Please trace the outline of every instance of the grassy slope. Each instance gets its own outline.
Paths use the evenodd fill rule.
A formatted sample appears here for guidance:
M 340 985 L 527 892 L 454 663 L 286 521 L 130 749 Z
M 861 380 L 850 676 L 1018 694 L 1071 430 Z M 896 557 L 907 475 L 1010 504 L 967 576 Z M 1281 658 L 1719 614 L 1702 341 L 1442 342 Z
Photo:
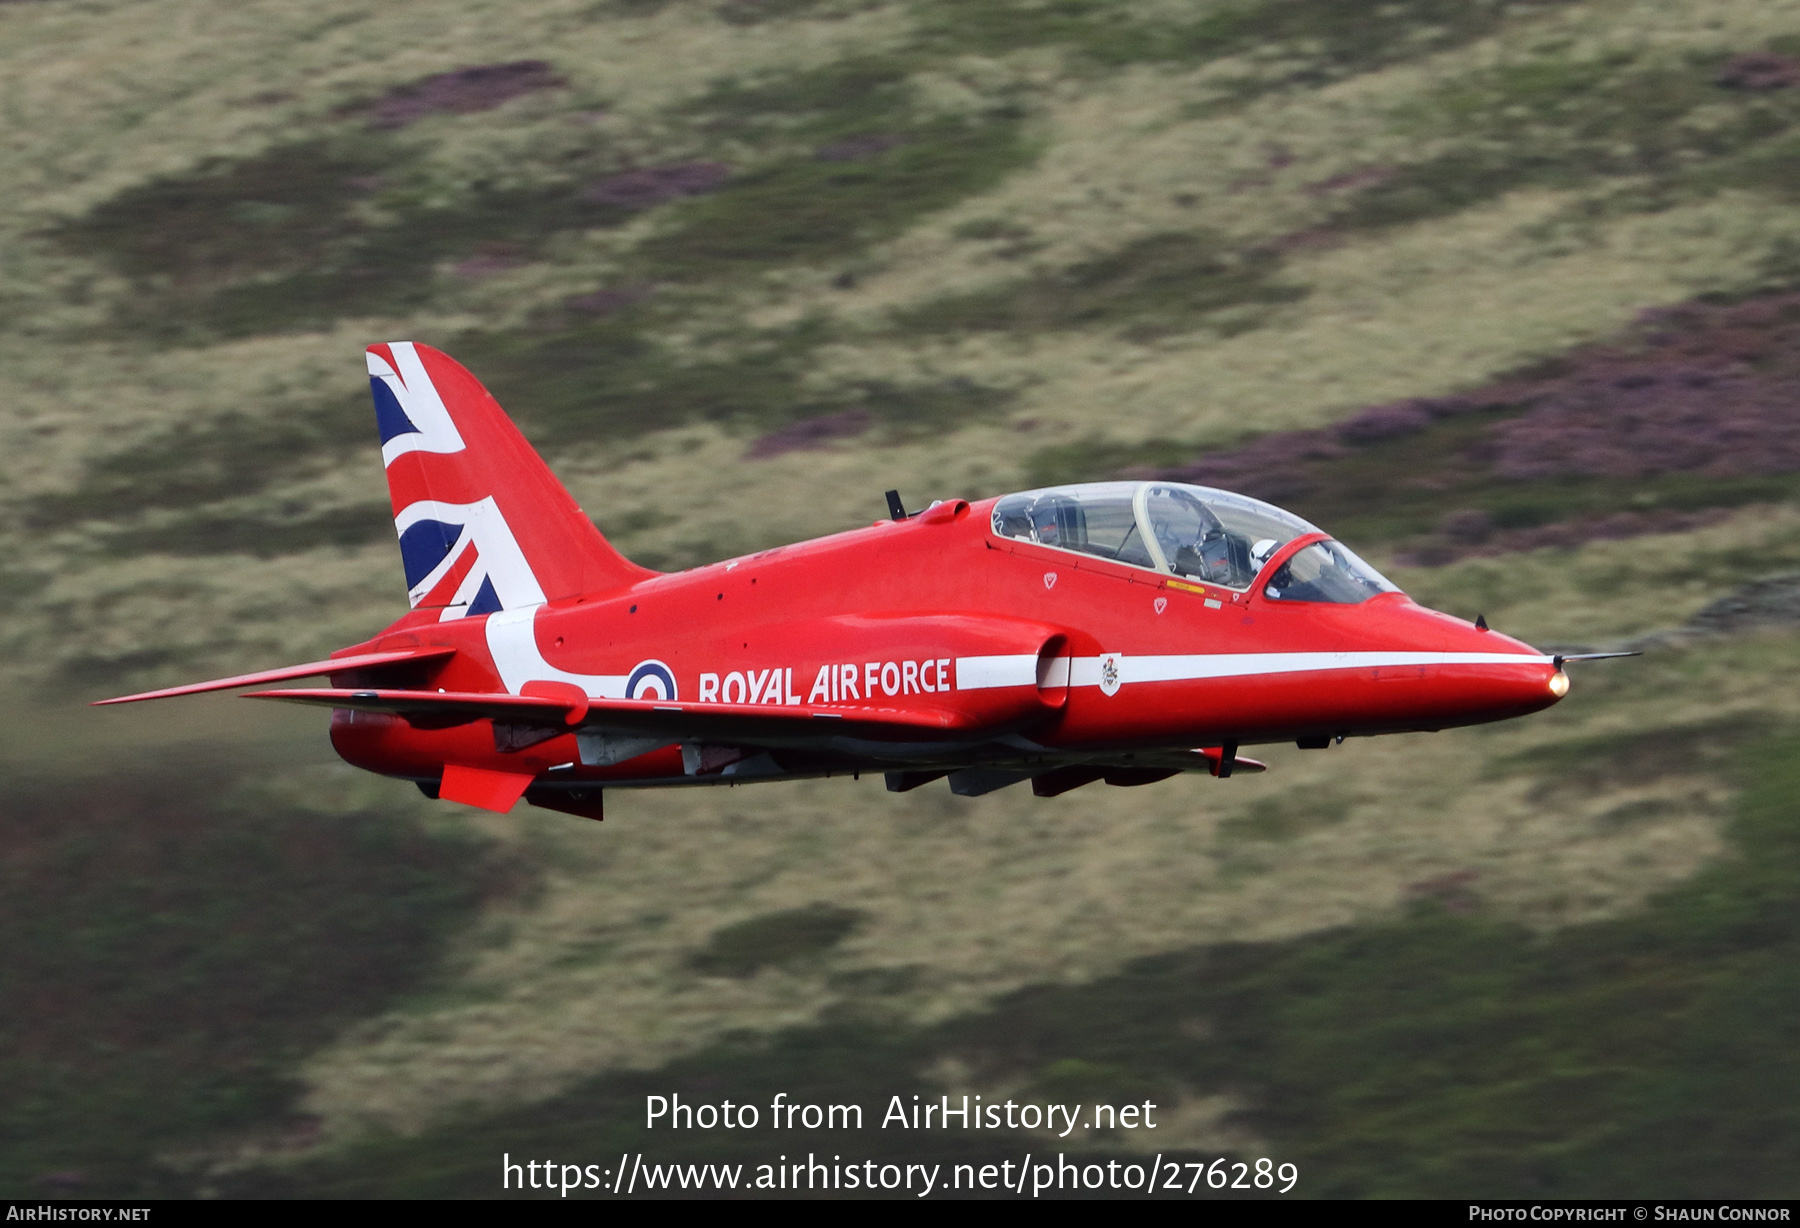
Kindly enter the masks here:
M 1202 448 L 1253 431 L 1323 425 L 1369 402 L 1450 392 L 1622 328 L 1644 307 L 1791 279 L 1794 224 L 1782 167 L 1798 90 L 1751 94 L 1714 85 L 1721 62 L 1800 34 L 1800 7 L 1770 3 L 1398 4 L 1370 31 L 1341 27 L 1324 1 L 1280 0 L 1258 7 L 1123 5 L 806 5 L 776 19 L 705 4 L 361 9 L 32 5 L 0 9 L 1 482 L 12 505 L 0 605 L 11 685 L 83 694 L 320 653 L 390 618 L 399 590 L 355 373 L 366 340 L 415 335 L 474 362 L 623 548 L 674 566 L 853 524 L 894 484 L 912 498 L 1000 491 L 1078 446 Z M 1370 930 L 1377 955 L 1416 941 L 1387 917 L 1451 880 L 1480 911 L 1417 940 L 1424 968 L 1496 951 L 1531 964 L 1516 930 L 1604 935 L 1721 852 L 1735 778 L 1711 757 L 1559 792 L 1531 748 L 1746 713 L 1791 717 L 1790 647 L 1749 639 L 1581 676 L 1570 704 L 1525 726 L 1273 757 L 1268 777 L 972 802 L 830 784 L 621 799 L 606 829 L 543 817 L 442 818 L 375 782 L 349 796 L 305 764 L 277 766 L 257 796 L 322 836 L 372 823 L 457 884 L 480 882 L 471 834 L 535 869 L 541 889 L 476 907 L 480 889 L 449 886 L 417 917 L 376 882 L 319 922 L 327 947 L 367 924 L 433 992 L 297 989 L 304 1019 L 257 1035 L 225 1084 L 248 1108 L 211 1108 L 205 1044 L 188 1044 L 165 1085 L 133 1060 L 100 1068 L 57 1118 L 9 1117 L 11 1188 L 72 1167 L 91 1189 L 144 1184 L 159 1151 L 185 1174 L 262 1157 L 297 1108 L 339 1142 L 366 1126 L 416 1130 L 469 1103 L 500 1107 L 687 1058 L 729 1032 L 802 1029 L 829 1012 L 869 1013 L 900 1038 L 884 1079 L 939 1066 L 998 995 L 1048 983 L 1084 1019 L 1124 963 L 1207 944 L 1250 942 L 1279 970 Z M 1698 532 L 1395 573 L 1420 599 L 1547 642 L 1601 642 L 1680 622 L 1720 586 L 1795 563 L 1794 514 L 1759 506 Z M 1298 1015 L 1231 1080 L 1191 1053 L 1119 1078 L 1187 1089 L 1189 1146 L 1279 1144 L 1344 1191 L 1377 1189 L 1347 1141 L 1366 1119 L 1353 1096 L 1300 1121 L 1292 1103 L 1321 1079 Z M 487 110 L 372 131 L 367 104 L 390 87 L 462 64 L 546 57 L 567 84 Z M 1434 1077 L 1401 1047 L 1376 1072 L 1432 1105 L 1392 1136 L 1417 1159 L 1387 1190 L 1452 1190 L 1471 1152 L 1448 1122 L 1486 1113 L 1417 1090 Z M 228 804 L 216 839 L 178 839 L 171 865 L 279 969 L 306 965 L 287 919 L 236 900 Z M 773 935 L 811 905 L 854 911 L 856 925 L 740 978 L 692 962 L 720 932 Z M 734 168 L 723 188 L 638 210 L 593 205 L 583 191 L 633 168 L 716 161 Z M 819 451 L 747 460 L 751 440 L 794 419 L 857 410 L 868 433 Z M 42 967 L 104 968 L 136 948 L 32 927 Z M 91 1096 L 180 1104 L 163 1131 L 124 1120 L 83 1139 Z M 70 832 L 18 889 L 65 907 Z M 187 937 L 199 992 L 225 995 L 229 970 Z M 902 139 L 847 163 L 815 153 L 867 133 Z M 1028 1047 L 994 1058 L 995 1079 L 1024 1081 L 1044 1058 Z M 35 831 L 28 794 L 7 785 L 8 830 Z M 1444 1007 L 1471 1014 L 1510 988 L 1474 985 Z M 1246 1018 L 1289 1019 L 1293 995 L 1274 989 Z M 623 289 L 620 308 L 595 316 L 570 298 Z M 1144 1011 L 1177 1019 L 1191 1008 L 1173 987 Z M 31 1026 L 53 1029 L 68 1011 L 46 993 Z M 583 1121 L 570 1094 L 530 1121 Z M 1707 736 L 1723 745 L 1757 735 L 1729 721 Z
M 1790 1189 L 1796 1067 L 1786 1054 L 1793 1028 L 1795 740 L 1759 737 L 1754 726 L 1686 727 L 1665 741 L 1636 734 L 1565 743 L 1549 788 L 1580 797 L 1597 771 L 1639 777 L 1675 744 L 1716 758 L 1722 741 L 1742 740 L 1727 772 L 1746 785 L 1729 828 L 1734 852 L 1628 918 L 1540 935 L 1476 907 L 1464 879 L 1415 895 L 1410 907 L 1377 922 L 1269 942 L 1185 944 L 1084 983 L 1038 986 L 937 1026 L 911 1026 L 865 1011 L 763 1040 L 727 1042 L 650 1071 L 607 1073 L 543 1104 L 451 1124 L 411 1140 L 384 1139 L 343 1160 L 238 1178 L 237 1192 L 490 1194 L 500 1153 L 592 1162 L 647 1148 L 653 1160 L 756 1165 L 811 1150 L 856 1160 L 985 1162 L 1064 1150 L 1079 1162 L 1140 1161 L 1141 1142 L 1080 1131 L 1067 1138 L 1013 1131 L 897 1138 L 874 1123 L 896 1091 L 1084 1104 L 1157 1101 L 1161 1125 L 1150 1147 L 1179 1160 L 1270 1156 L 1299 1165 L 1301 1193 L 1323 1196 L 1600 1197 L 1625 1189 L 1653 1197 L 1780 1196 Z M 871 1115 L 864 1131 L 647 1133 L 638 1123 L 646 1094 L 716 1104 L 723 1093 L 764 1105 L 779 1091 L 802 1103 L 861 1103 Z M 1642 807 L 1614 822 L 1642 822 Z

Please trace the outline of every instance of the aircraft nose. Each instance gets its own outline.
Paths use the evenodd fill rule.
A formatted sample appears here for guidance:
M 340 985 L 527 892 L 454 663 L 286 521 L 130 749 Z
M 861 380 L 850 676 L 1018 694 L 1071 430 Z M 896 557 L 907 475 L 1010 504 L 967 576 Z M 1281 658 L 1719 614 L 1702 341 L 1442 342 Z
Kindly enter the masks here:
M 1554 659 L 1518 639 L 1412 604 L 1388 612 L 1391 622 L 1383 629 L 1397 648 L 1434 656 L 1441 663 L 1423 669 L 1431 705 L 1454 723 L 1496 720 L 1540 710 L 1558 702 L 1569 692 L 1569 679 Z
M 1476 667 L 1491 680 L 1490 685 L 1511 697 L 1525 710 L 1535 711 L 1560 701 L 1570 690 L 1569 679 L 1559 662 L 1517 639 L 1490 631 L 1476 631 L 1461 651 L 1493 658 Z

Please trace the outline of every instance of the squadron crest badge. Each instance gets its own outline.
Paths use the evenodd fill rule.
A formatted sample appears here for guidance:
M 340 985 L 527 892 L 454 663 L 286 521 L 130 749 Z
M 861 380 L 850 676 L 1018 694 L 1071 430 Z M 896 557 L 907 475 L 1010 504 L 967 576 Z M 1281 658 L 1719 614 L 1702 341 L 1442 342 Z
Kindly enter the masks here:
M 1117 693 L 1122 683 L 1122 656 L 1116 653 L 1108 653 L 1101 656 L 1099 660 L 1100 674 L 1099 685 L 1102 693 L 1110 697 Z

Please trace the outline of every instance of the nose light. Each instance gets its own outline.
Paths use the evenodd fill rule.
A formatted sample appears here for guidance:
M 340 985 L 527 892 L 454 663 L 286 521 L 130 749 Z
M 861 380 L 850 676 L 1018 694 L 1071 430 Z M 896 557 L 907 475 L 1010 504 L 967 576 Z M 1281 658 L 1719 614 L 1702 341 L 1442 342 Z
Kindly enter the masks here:
M 1568 675 L 1559 669 L 1548 679 L 1548 688 L 1554 697 L 1560 699 L 1568 693 L 1571 684 Z

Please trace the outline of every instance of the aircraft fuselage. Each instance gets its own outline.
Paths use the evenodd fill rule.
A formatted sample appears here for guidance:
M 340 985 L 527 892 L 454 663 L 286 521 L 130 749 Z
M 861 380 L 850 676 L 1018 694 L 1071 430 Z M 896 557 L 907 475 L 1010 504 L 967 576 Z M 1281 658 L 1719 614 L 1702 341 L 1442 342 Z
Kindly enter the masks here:
M 520 691 L 525 683 L 548 678 L 616 699 L 659 699 L 692 712 L 710 704 L 951 714 L 979 737 L 846 738 L 771 751 L 780 775 L 822 775 L 974 761 L 1027 766 L 1093 754 L 1298 741 L 1447 728 L 1520 716 L 1556 703 L 1553 661 L 1521 642 L 1419 606 L 1397 592 L 1352 605 L 1270 601 L 1263 593 L 1189 582 L 1110 560 L 995 535 L 988 501 L 769 550 L 693 570 L 646 579 L 622 591 L 486 616 L 437 621 L 437 611 L 420 610 L 384 635 L 345 653 L 430 644 L 457 648 L 439 672 L 420 683 L 453 692 Z M 705 758 L 672 742 L 615 763 L 586 762 L 574 729 L 516 749 L 484 719 L 433 730 L 388 713 L 339 711 L 332 741 L 347 762 L 384 774 L 427 780 L 450 762 L 613 785 L 741 783 L 743 759 Z M 1321 536 L 1295 538 L 1268 566 Z M 332 683 L 353 688 L 363 679 L 347 674 Z

